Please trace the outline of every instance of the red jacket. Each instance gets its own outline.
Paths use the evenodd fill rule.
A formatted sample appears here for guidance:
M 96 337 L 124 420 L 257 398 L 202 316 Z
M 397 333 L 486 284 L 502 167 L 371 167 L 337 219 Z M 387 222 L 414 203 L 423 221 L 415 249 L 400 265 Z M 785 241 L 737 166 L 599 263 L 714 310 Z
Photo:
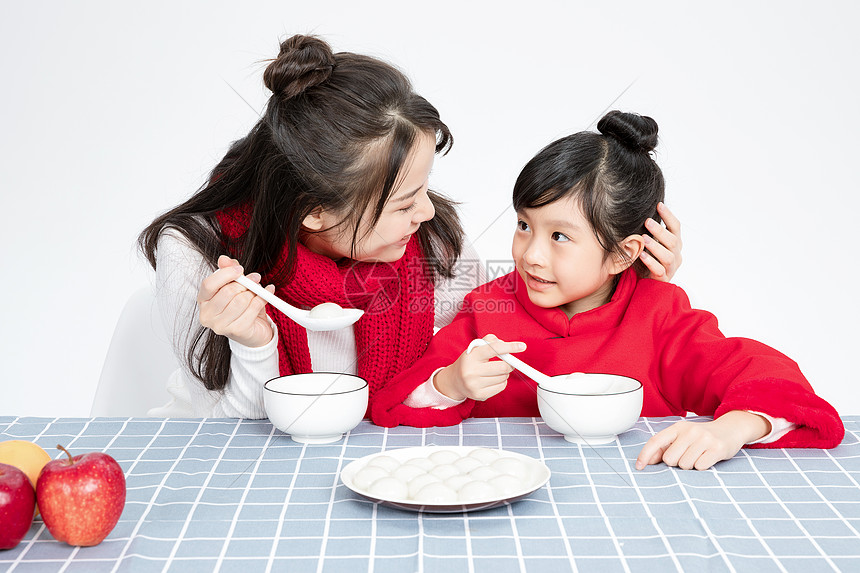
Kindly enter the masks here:
M 638 277 L 631 268 L 623 274 L 609 303 L 569 319 L 559 308 L 542 308 L 533 304 L 520 277 L 515 271 L 474 290 L 464 301 L 464 307 L 452 323 L 436 333 L 423 357 L 377 392 L 371 407 L 373 421 L 380 426 L 410 425 L 420 427 L 459 424 L 465 417 L 539 417 L 535 382 L 514 370 L 504 391 L 481 403 L 470 399 L 449 409 L 411 408 L 402 403 L 411 392 L 427 380 L 435 369 L 453 364 L 472 339 L 493 334 L 506 341 L 524 341 L 529 348 L 516 356 L 550 376 L 575 372 L 614 373 L 639 380 L 644 386 L 643 416 L 684 415 L 688 412 L 717 417 L 730 410 L 754 410 L 793 422 L 799 426 L 774 443 L 756 445 L 764 447 L 833 447 L 840 443 L 845 431 L 838 413 L 830 404 L 816 395 L 794 361 L 770 347 L 748 338 L 727 338 L 720 332 L 715 316 L 705 311 L 692 309 L 684 291 L 675 285 Z

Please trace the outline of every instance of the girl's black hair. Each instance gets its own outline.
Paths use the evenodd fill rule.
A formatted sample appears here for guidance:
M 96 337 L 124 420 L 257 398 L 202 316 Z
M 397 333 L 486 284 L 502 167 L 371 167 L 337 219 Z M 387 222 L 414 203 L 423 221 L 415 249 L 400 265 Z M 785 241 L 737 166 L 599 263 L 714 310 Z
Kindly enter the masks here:
M 246 269 L 266 275 L 273 271 L 284 246 L 288 246 L 287 264 L 277 268 L 278 276 L 266 277 L 272 282 L 288 280 L 293 271 L 304 218 L 319 208 L 343 215 L 340 225 L 351 231 L 354 246 L 360 238 L 362 214 L 370 212 L 369 228 L 375 226 L 399 180 L 398 176 L 421 133 L 434 135 L 437 153 L 447 153 L 454 139 L 433 105 L 415 92 L 406 76 L 391 65 L 374 58 L 346 52 L 333 53 L 329 45 L 318 37 L 298 35 L 281 42 L 279 55 L 265 68 L 264 83 L 273 92 L 262 117 L 245 138 L 235 142 L 211 173 L 208 182 L 187 201 L 155 219 L 140 235 L 137 242 L 151 265 L 156 268 L 158 235 L 167 228 L 175 229 L 185 235 L 215 269 L 218 256 L 229 250 Z M 453 267 L 461 252 L 463 232 L 454 202 L 432 191 L 428 192 L 436 211 L 435 218 L 422 224 L 417 236 L 435 278 L 453 276 Z M 199 326 L 185 358 L 192 372 L 210 390 L 222 390 L 228 381 L 230 352 L 227 339 Z M 215 217 L 218 212 L 236 206 L 248 207 L 251 220 L 247 232 L 233 242 L 224 236 Z
M 611 110 L 596 124 L 600 133 L 584 131 L 560 139 L 548 145 L 526 164 L 519 176 L 513 189 L 513 207 L 517 210 L 544 206 L 564 197 L 572 197 L 579 203 L 600 244 L 607 253 L 627 257 L 619 243 L 630 234 L 647 234 L 644 224 L 649 217 L 659 221 L 656 205 L 664 199 L 664 179 L 661 171 L 651 155 L 657 144 L 658 125 L 651 117 Z M 650 272 L 638 259 L 633 265 L 640 276 L 646 277 Z

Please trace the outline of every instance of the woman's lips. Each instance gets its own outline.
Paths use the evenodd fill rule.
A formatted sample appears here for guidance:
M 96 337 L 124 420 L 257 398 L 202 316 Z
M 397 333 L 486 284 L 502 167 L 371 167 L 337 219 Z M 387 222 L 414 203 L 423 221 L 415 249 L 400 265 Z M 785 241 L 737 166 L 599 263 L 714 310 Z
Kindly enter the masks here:
M 527 272 L 526 273 L 526 282 L 529 289 L 539 291 L 544 291 L 549 289 L 553 287 L 556 283 L 549 281 L 544 280 L 534 276 Z
M 400 246 L 404 246 L 407 244 L 414 234 L 415 233 L 410 233 L 395 243 L 396 245 Z

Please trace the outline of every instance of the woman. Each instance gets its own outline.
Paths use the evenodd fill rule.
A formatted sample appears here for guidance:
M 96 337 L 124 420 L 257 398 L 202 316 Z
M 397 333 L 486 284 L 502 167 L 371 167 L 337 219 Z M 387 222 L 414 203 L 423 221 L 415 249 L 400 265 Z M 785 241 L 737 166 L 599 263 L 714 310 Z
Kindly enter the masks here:
M 140 246 L 156 271 L 158 304 L 174 335 L 175 348 L 183 364 L 167 383 L 173 402 L 150 413 L 162 416 L 215 416 L 264 418 L 263 383 L 274 376 L 311 370 L 355 373 L 368 379 L 371 394 L 422 355 L 436 327 L 450 323 L 465 295 L 486 278 L 477 256 L 465 242 L 454 203 L 427 188 L 434 155 L 448 152 L 453 137 L 433 106 L 414 91 L 405 75 L 381 60 L 345 52 L 335 54 L 323 40 L 297 34 L 282 43 L 279 56 L 264 71 L 265 85 L 273 92 L 263 116 L 246 137 L 236 142 L 214 169 L 207 184 L 187 201 L 156 219 L 140 236 Z M 268 315 L 263 301 L 233 280 L 243 272 L 294 305 L 309 308 L 326 301 L 367 310 L 365 316 L 351 328 L 330 332 L 307 332 L 275 311 Z M 651 265 L 656 276 L 670 277 L 681 263 L 677 221 L 666 210 L 667 230 L 652 220 Z

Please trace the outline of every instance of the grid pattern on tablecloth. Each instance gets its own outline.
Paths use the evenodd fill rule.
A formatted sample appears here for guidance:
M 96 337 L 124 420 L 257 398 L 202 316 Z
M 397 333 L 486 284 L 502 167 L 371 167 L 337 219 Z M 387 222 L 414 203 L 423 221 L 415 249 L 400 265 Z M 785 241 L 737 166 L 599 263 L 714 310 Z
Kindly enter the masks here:
M 653 466 L 639 473 L 631 465 L 646 439 L 676 419 L 642 419 L 615 444 L 591 447 L 572 445 L 535 419 L 469 420 L 456 427 L 381 429 L 364 422 L 339 443 L 313 446 L 297 444 L 262 420 L 59 419 L 0 417 L 0 439 L 30 439 L 51 451 L 60 442 L 74 452 L 106 451 L 119 461 L 127 477 L 127 503 L 119 524 L 106 540 L 93 548 L 73 548 L 54 540 L 39 520 L 16 549 L 0 552 L 0 572 L 97 571 L 367 571 L 541 571 L 850 571 L 860 567 L 860 416 L 846 419 L 846 440 L 835 450 L 745 450 L 713 471 L 697 472 Z M 381 450 L 422 445 L 472 445 L 516 451 L 544 461 L 553 472 L 549 484 L 520 502 L 485 511 L 450 515 L 417 514 L 380 506 L 352 493 L 338 479 L 340 469 L 349 461 Z

